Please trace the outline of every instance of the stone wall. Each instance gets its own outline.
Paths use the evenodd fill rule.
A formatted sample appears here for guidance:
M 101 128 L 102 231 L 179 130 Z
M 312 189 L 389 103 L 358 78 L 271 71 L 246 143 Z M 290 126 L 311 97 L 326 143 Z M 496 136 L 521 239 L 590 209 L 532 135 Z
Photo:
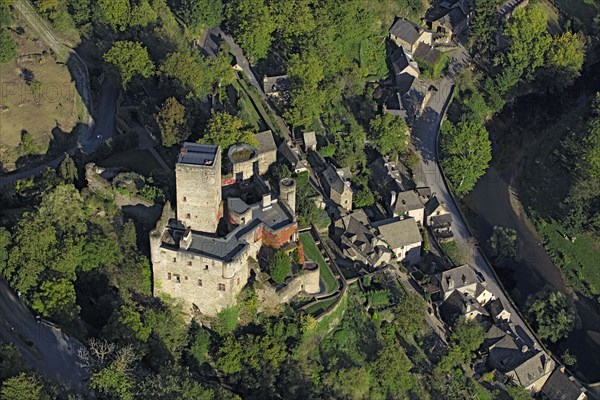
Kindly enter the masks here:
M 221 156 L 218 152 L 216 158 L 212 166 L 205 166 L 182 164 L 176 164 L 176 184 L 177 206 L 177 217 L 188 227 L 195 231 L 211 232 L 215 232 L 219 221 L 221 210 Z
M 352 210 L 352 190 L 346 186 L 342 194 L 334 190 L 330 190 L 330 197 L 333 202 L 337 204 L 341 207 L 348 211 Z
M 279 248 L 287 243 L 291 241 L 295 241 L 297 233 L 297 223 L 293 223 L 293 224 L 287 227 L 283 228 L 278 231 L 274 232 L 266 228 L 262 227 L 262 241 L 264 245 L 275 248 Z

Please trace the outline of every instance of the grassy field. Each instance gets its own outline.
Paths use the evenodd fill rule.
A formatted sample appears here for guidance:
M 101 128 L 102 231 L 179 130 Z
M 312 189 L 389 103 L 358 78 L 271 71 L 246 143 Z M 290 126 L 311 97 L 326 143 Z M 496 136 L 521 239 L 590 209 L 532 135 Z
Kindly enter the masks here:
M 104 167 L 122 167 L 149 177 L 152 170 L 161 168 L 151 153 L 145 150 L 127 150 L 129 151 L 119 152 L 114 154 L 98 163 L 99 166 Z
M 582 22 L 589 31 L 592 26 L 594 17 L 600 8 L 600 2 L 597 0 L 553 0 L 556 5 L 565 13 L 567 17 L 576 18 Z
M 337 282 L 330 268 L 323 258 L 317 246 L 309 232 L 304 232 L 300 234 L 300 239 L 302 243 L 306 257 L 316 262 L 320 268 L 320 275 L 326 286 L 326 293 L 333 292 L 337 287 Z
M 537 230 L 544 239 L 544 246 L 556 265 L 562 270 L 569 283 L 578 291 L 589 296 L 600 295 L 600 268 L 598 268 L 598 260 L 600 256 L 600 243 L 596 237 L 589 233 L 577 235 L 574 242 L 565 238 L 564 230 L 561 225 L 555 222 L 542 222 L 537 225 Z
M 2 108 L 0 128 L 0 161 L 8 171 L 15 169 L 15 162 L 20 156 L 27 155 L 19 147 L 23 133 L 27 131 L 31 136 L 34 146 L 29 148 L 30 154 L 45 154 L 53 137 L 52 130 L 58 127 L 61 131 L 69 133 L 78 121 L 80 98 L 67 67 L 55 61 L 41 41 L 36 39 L 27 26 L 24 35 L 12 34 L 18 45 L 17 58 L 11 62 L 0 66 L 0 75 L 2 87 L 0 102 Z M 22 22 L 16 21 L 15 25 L 25 26 Z

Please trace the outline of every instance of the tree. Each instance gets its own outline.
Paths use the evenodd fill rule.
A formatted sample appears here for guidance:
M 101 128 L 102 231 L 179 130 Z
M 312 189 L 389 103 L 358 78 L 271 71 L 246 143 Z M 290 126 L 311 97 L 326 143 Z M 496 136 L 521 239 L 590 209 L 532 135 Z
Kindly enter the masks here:
M 164 146 L 168 147 L 178 143 L 188 137 L 188 131 L 186 126 L 185 107 L 173 97 L 168 97 L 160 111 L 155 117 L 160 129 L 162 140 Z
M 206 59 L 198 55 L 192 55 L 179 52 L 175 52 L 168 55 L 166 59 L 159 69 L 161 73 L 180 82 L 184 88 L 191 90 L 194 96 L 200 98 L 207 96 L 210 92 L 215 78 L 213 74 L 214 72 Z
M 471 53 L 483 56 L 484 63 L 495 48 L 498 24 L 497 4 L 497 0 L 478 0 L 475 5 L 475 15 L 469 27 L 469 46 Z
M 178 10 L 178 12 L 194 36 L 199 36 L 202 32 L 203 29 L 212 27 L 217 25 L 222 21 L 223 5 L 222 0 L 182 0 Z
M 154 65 L 150 59 L 147 49 L 139 42 L 125 41 L 118 41 L 113 44 L 111 49 L 103 56 L 104 60 L 116 66 L 120 72 L 122 83 L 125 87 L 135 75 L 139 75 L 144 78 L 148 78 L 154 74 Z
M 156 22 L 158 16 L 156 12 L 149 3 L 148 0 L 139 0 L 139 2 L 132 7 L 131 10 L 128 23 L 130 26 L 134 26 L 145 27 L 154 22 Z
M 0 64 L 7 63 L 11 61 L 16 57 L 16 53 L 17 45 L 9 31 L 0 26 Z
M 251 62 L 255 62 L 267 56 L 271 44 L 272 38 L 272 32 L 276 29 L 275 21 L 265 0 L 234 0 L 226 6 L 226 14 L 229 28 L 236 39 L 248 55 Z
M 14 344 L 4 343 L 0 343 L 0 381 L 4 381 L 9 378 L 17 375 L 27 369 L 20 352 Z
M 198 326 L 195 335 L 194 333 L 192 344 L 189 351 L 194 358 L 199 364 L 203 364 L 206 360 L 211 341 L 209 336 L 206 331 L 202 328 Z
M 370 121 L 370 138 L 383 155 L 391 156 L 395 156 L 406 151 L 409 138 L 408 135 L 408 128 L 403 118 L 398 116 L 394 116 L 386 113 L 382 115 L 378 115 Z
M 584 46 L 584 42 L 581 36 L 572 32 L 564 32 L 563 34 L 553 37 L 550 47 L 547 53 L 547 62 L 545 67 L 546 75 L 546 80 L 557 89 L 561 90 L 571 85 L 577 77 L 579 77 L 585 56 Z
M 282 284 L 290 273 L 291 271 L 291 262 L 290 258 L 287 253 L 280 250 L 276 252 L 271 260 L 269 267 L 270 277 L 278 284 Z
M 54 317 L 63 321 L 68 321 L 74 318 L 79 311 L 79 305 L 77 307 L 75 290 L 72 281 L 62 278 L 43 282 L 34 296 L 32 306 L 33 309 L 40 314 L 47 317 Z
M 202 143 L 214 144 L 220 146 L 224 152 L 230 147 L 235 144 L 242 143 L 246 143 L 251 145 L 257 147 L 258 143 L 252 132 L 246 128 L 246 123 L 242 120 L 225 112 L 216 112 L 210 119 L 203 135 L 199 142 Z
M 373 192 L 367 188 L 358 191 L 353 199 L 353 206 L 358 209 L 359 208 L 369 207 L 375 203 L 375 198 Z
M 302 54 L 293 53 L 290 58 L 287 71 L 291 82 L 291 101 L 285 115 L 286 118 L 292 126 L 297 127 L 303 126 L 307 128 L 311 126 L 317 119 L 321 113 L 322 105 L 324 100 L 322 92 L 318 88 L 319 83 L 324 79 L 324 70 L 322 62 L 318 56 L 313 52 L 306 52 Z
M 123 31 L 127 28 L 129 21 L 131 5 L 129 0 L 98 0 L 97 3 L 98 10 L 97 15 L 101 23 L 107 24 L 116 30 Z
M 515 10 L 512 19 L 505 28 L 504 33 L 509 43 L 509 50 L 507 55 L 505 68 L 512 69 L 520 76 L 524 75 L 528 78 L 531 78 L 536 69 L 544 65 L 546 53 L 551 45 L 552 40 L 547 31 L 547 21 L 546 16 L 542 8 L 538 7 L 527 7 Z
M 555 342 L 568 336 L 569 332 L 574 328 L 578 318 L 577 313 L 574 307 L 567 297 L 564 293 L 553 291 L 542 291 L 530 296 L 526 303 L 527 317 L 540 338 Z
M 489 247 L 491 248 L 492 254 L 495 259 L 500 261 L 504 258 L 512 258 L 517 256 L 517 235 L 515 230 L 506 227 L 494 226 L 492 234 L 489 240 Z
M 474 352 L 480 347 L 484 340 L 485 334 L 480 324 L 474 320 L 467 321 L 463 318 L 458 322 L 450 339 L 449 347 L 446 354 L 442 358 L 436 367 L 436 371 L 449 372 L 453 369 L 469 363 L 474 357 Z
M 17 376 L 10 378 L 3 382 L 0 392 L 1 396 L 0 397 L 4 400 L 38 400 L 43 398 L 43 387 L 39 380 L 35 377 L 22 373 Z
M 75 163 L 71 157 L 67 153 L 64 160 L 59 166 L 59 174 L 63 180 L 67 183 L 72 183 L 76 181 L 78 176 L 78 172 Z
M 491 159 L 491 145 L 487 131 L 483 125 L 479 122 L 462 120 L 456 126 L 449 121 L 443 123 L 441 133 L 442 164 L 445 173 L 453 187 L 454 191 L 461 197 L 471 191 L 480 177 L 485 173 Z
M 371 382 L 371 377 L 368 370 L 364 367 L 354 368 L 342 369 L 325 375 L 323 379 L 323 384 L 330 387 L 332 392 L 345 399 L 354 399 L 358 400 L 368 398 L 369 390 Z

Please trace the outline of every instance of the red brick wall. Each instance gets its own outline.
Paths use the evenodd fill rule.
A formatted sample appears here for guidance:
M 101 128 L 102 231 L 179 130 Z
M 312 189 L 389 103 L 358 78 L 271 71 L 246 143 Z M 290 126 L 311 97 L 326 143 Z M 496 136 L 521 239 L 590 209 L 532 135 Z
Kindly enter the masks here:
M 290 241 L 292 236 L 297 230 L 297 224 L 295 223 L 287 227 L 283 228 L 276 232 L 272 232 L 267 229 L 263 229 L 262 234 L 263 245 L 269 246 L 277 249 L 284 245 Z

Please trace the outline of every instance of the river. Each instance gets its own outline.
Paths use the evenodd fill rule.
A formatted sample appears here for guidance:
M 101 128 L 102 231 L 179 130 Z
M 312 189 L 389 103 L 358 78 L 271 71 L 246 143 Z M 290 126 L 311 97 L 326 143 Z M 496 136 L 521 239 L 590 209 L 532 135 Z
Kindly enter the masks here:
M 480 243 L 484 244 L 489 240 L 493 226 L 497 225 L 512 228 L 517 232 L 519 244 L 516 260 L 509 260 L 494 268 L 519 307 L 523 306 L 528 296 L 544 288 L 561 291 L 574 297 L 581 324 L 572 331 L 567 339 L 548 347 L 558 355 L 568 349 L 577 359 L 577 364 L 570 368 L 583 382 L 600 382 L 600 308 L 596 302 L 573 293 L 566 283 L 560 271 L 554 265 L 541 245 L 541 240 L 533 228 L 524 211 L 514 184 L 519 178 L 519 173 L 533 157 L 540 156 L 540 147 L 546 145 L 547 139 L 538 134 L 553 125 L 560 118 L 585 106 L 593 94 L 600 90 L 600 74 L 595 73 L 600 65 L 595 65 L 577 81 L 575 85 L 560 97 L 551 94 L 522 96 L 488 124 L 493 150 L 493 159 L 490 167 L 471 193 L 464 200 L 470 222 L 477 232 Z

